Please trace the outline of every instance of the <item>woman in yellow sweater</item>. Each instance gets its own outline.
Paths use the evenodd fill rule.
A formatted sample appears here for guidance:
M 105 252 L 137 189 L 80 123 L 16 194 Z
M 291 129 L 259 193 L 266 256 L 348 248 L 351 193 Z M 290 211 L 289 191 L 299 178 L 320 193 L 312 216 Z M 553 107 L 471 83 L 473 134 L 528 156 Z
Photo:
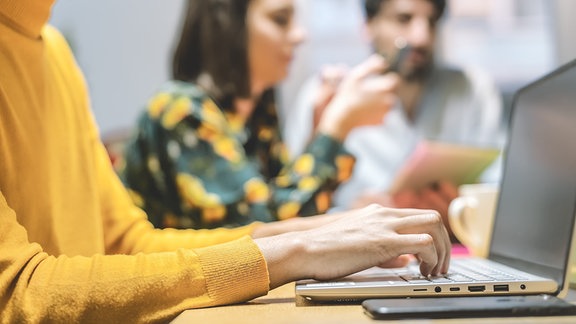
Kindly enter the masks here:
M 0 323 L 42 322 L 152 322 L 169 320 L 186 309 L 241 302 L 266 294 L 268 290 L 297 279 L 308 278 L 326 279 L 344 275 L 376 265 L 401 261 L 404 254 L 417 254 L 423 274 L 446 272 L 449 264 L 449 240 L 438 214 L 432 211 L 387 209 L 375 206 L 332 217 L 316 217 L 264 224 L 254 224 L 234 229 L 196 230 L 154 229 L 142 211 L 134 205 L 112 169 L 101 142 L 92 116 L 85 82 L 63 37 L 47 24 L 53 0 L 1 0 L 0 5 Z M 261 6 L 266 0 L 250 0 L 250 6 Z M 292 0 L 281 0 L 284 5 L 291 9 Z M 384 62 L 374 62 L 381 68 Z

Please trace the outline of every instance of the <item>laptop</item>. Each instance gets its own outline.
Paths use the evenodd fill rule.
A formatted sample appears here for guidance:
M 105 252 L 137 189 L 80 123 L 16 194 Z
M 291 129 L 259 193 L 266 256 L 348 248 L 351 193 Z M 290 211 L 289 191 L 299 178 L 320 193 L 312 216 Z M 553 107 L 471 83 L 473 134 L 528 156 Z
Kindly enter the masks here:
M 457 258 L 452 260 L 449 273 L 440 277 L 421 277 L 416 264 L 400 269 L 388 269 L 372 268 L 338 280 L 326 281 L 304 280 L 296 282 L 295 291 L 297 299 L 305 302 L 324 301 L 357 301 L 372 298 L 401 297 L 512 295 L 546 294 L 564 297 L 568 288 L 567 282 L 576 216 L 576 59 L 519 90 L 515 95 L 511 113 L 507 145 L 505 150 L 503 172 L 488 258 Z

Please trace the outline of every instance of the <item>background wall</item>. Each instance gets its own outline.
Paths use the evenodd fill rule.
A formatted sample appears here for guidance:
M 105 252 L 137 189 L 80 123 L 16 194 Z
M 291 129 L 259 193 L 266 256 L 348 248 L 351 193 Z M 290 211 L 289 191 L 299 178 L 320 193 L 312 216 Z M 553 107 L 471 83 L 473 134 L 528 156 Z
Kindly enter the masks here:
M 96 119 L 103 134 L 131 127 L 149 97 L 162 82 L 169 78 L 171 55 L 179 27 L 184 0 L 59 0 L 53 10 L 52 23 L 60 29 L 71 44 L 89 85 Z M 490 70 L 504 91 L 509 93 L 525 81 L 576 57 L 576 44 L 573 40 L 576 23 L 569 15 L 576 11 L 576 0 L 449 0 L 453 11 L 453 20 L 447 20 L 445 26 L 448 41 L 441 40 L 438 48 L 442 58 L 460 64 L 477 64 Z M 281 87 L 282 106 L 290 107 L 298 88 L 305 79 L 324 64 L 342 62 L 350 64 L 358 63 L 370 50 L 362 33 L 362 13 L 359 6 L 360 0 L 297 0 L 300 9 L 298 17 L 308 30 L 308 41 L 299 49 L 288 80 Z M 517 78 L 505 82 L 506 75 Z M 511 65 L 507 59 L 514 63 L 521 62 L 525 65 Z
M 576 11 L 576 1 L 572 0 L 555 0 L 554 12 L 555 32 L 555 41 L 557 53 L 556 57 L 559 64 L 565 63 L 575 58 L 576 56 L 576 43 L 574 34 L 576 30 L 576 21 L 574 18 L 574 14 Z
M 70 43 L 89 85 L 94 113 L 103 134 L 132 126 L 147 100 L 162 82 L 170 77 L 170 58 L 174 41 L 180 26 L 180 13 L 184 2 L 180 0 L 162 1 L 158 0 L 58 0 L 53 10 L 52 24 L 58 27 Z

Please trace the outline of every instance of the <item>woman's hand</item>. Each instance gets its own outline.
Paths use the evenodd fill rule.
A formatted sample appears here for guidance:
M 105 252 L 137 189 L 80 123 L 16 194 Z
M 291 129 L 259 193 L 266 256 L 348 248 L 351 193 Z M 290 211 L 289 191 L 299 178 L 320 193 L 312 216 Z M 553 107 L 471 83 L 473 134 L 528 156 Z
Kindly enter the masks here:
M 338 65 L 329 65 L 322 68 L 319 76 L 320 82 L 312 102 L 313 108 L 313 127 L 315 133 L 326 108 L 337 92 L 339 86 L 349 69 L 344 65 L 340 64 Z
M 273 288 L 291 281 L 310 278 L 324 280 L 340 277 L 375 266 L 387 265 L 396 265 L 404 263 L 402 256 L 412 254 L 420 261 L 420 269 L 423 275 L 434 275 L 448 272 L 450 256 L 450 241 L 446 230 L 438 213 L 430 210 L 404 209 L 395 209 L 385 208 L 378 205 L 372 205 L 365 208 L 354 210 L 341 217 L 336 217 L 333 221 L 312 229 L 284 234 L 255 240 L 267 262 L 270 278 L 270 286 Z

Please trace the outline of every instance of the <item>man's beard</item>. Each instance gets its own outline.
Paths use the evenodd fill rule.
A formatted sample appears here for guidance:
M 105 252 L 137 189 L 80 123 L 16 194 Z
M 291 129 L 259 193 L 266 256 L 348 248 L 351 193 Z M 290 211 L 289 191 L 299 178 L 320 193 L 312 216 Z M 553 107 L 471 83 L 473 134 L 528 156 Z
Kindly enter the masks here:
M 410 82 L 416 82 L 421 81 L 427 77 L 432 69 L 433 65 L 433 55 L 429 51 L 421 49 L 412 49 L 425 57 L 427 57 L 427 61 L 420 65 L 412 68 L 413 69 L 408 69 L 401 74 L 401 76 L 405 81 Z
M 405 81 L 410 82 L 416 82 L 421 81 L 427 78 L 430 73 L 432 69 L 433 64 L 434 63 L 430 62 L 428 64 L 414 68 L 401 74 L 401 76 Z
M 428 58 L 427 61 L 420 65 L 409 69 L 404 69 L 400 68 L 398 73 L 403 80 L 407 82 L 416 82 L 421 81 L 426 79 L 430 73 L 434 64 L 433 61 L 434 61 L 432 53 L 425 49 L 415 49 L 413 48 L 410 50 L 419 52 L 423 55 Z M 386 58 L 390 58 L 391 56 L 388 52 L 381 52 L 374 48 L 373 49 L 375 52 L 380 53 Z

